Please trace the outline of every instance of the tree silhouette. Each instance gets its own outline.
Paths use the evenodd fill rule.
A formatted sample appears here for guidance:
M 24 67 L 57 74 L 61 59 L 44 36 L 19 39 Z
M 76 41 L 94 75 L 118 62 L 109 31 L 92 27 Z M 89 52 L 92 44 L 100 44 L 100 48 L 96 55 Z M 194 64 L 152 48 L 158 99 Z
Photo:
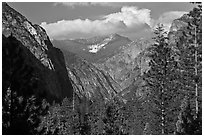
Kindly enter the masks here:
M 178 64 L 180 72 L 180 82 L 182 85 L 182 89 L 188 97 L 188 107 L 186 107 L 186 111 L 182 110 L 179 116 L 178 121 L 177 123 L 181 123 L 182 120 L 184 124 L 180 124 L 180 128 L 176 127 L 179 132 L 177 131 L 178 134 L 202 134 L 202 100 L 202 7 L 199 3 L 197 7 L 196 7 L 188 14 L 189 20 L 187 20 L 188 25 L 180 31 L 184 34 L 180 36 L 177 41 L 176 47 L 178 52 L 177 53 L 179 57 Z M 188 116 L 192 114 L 193 118 L 190 123 L 185 123 L 186 119 L 183 115 L 187 115 Z
M 162 24 L 158 24 L 158 26 L 155 30 L 155 35 L 154 40 L 155 42 L 149 49 L 150 64 L 149 62 L 150 69 L 145 75 L 144 73 L 144 78 L 146 82 L 148 88 L 149 94 L 146 101 L 151 106 L 149 110 L 152 113 L 149 113 L 150 121 L 146 121 L 149 123 L 152 130 L 153 134 L 170 134 L 174 132 L 174 128 L 176 128 L 171 125 L 174 125 L 176 113 L 178 113 L 177 109 L 180 95 L 179 90 L 179 86 L 177 80 L 177 76 L 178 72 L 176 68 L 177 68 L 177 65 L 172 52 L 173 52 L 169 44 L 168 45 L 168 40 L 167 33 L 165 32 Z

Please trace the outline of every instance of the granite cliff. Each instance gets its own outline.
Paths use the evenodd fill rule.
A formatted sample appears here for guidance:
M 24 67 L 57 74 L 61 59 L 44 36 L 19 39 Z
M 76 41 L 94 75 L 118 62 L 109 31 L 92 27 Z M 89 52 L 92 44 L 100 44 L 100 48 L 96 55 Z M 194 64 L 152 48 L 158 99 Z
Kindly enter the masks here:
M 34 24 L 30 22 L 22 15 L 9 6 L 7 3 L 2 3 L 2 49 L 3 71 L 3 93 L 9 88 L 20 93 L 21 92 L 25 92 L 21 94 L 34 94 L 42 98 L 46 98 L 50 101 L 54 100 L 60 100 L 66 97 L 72 97 L 73 89 L 66 70 L 64 58 L 62 53 L 59 49 L 54 47 L 50 41 L 48 36 L 43 28 L 38 25 Z
M 65 57 L 67 70 L 68 70 L 68 74 L 71 80 L 75 93 L 80 97 L 84 97 L 84 96 L 90 99 L 93 98 L 97 97 L 102 98 L 106 100 L 108 100 L 116 96 L 116 95 L 120 88 L 118 84 L 108 75 L 105 75 L 103 71 L 96 68 L 94 65 L 79 57 L 75 54 L 68 51 L 66 51 L 62 50 Z
M 101 70 L 102 70 L 106 73 L 105 74 L 112 76 L 110 77 L 115 80 L 120 86 L 120 91 L 122 91 L 127 88 L 132 84 L 141 76 L 142 76 L 145 71 L 147 71 L 148 67 L 148 60 L 149 60 L 146 56 L 146 49 L 151 43 L 147 41 L 143 41 L 140 40 L 129 43 L 122 51 L 121 51 L 115 54 L 114 55 L 103 62 L 99 63 L 95 63 L 94 65 Z

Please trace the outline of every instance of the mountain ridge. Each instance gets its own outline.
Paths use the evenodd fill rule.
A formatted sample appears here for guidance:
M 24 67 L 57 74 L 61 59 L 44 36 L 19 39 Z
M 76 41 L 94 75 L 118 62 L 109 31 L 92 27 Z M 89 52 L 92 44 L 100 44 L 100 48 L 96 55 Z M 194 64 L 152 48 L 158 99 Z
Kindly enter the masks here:
M 113 34 L 111 35 L 99 37 L 94 37 L 87 39 L 83 39 L 65 40 L 53 40 L 53 45 L 63 50 L 66 50 L 76 54 L 81 57 L 92 63 L 95 62 L 97 62 L 111 56 L 116 52 L 120 51 L 122 46 L 124 46 L 131 42 L 131 40 L 126 37 L 121 36 L 117 34 Z
M 64 54 L 66 63 L 66 67 L 68 71 L 68 76 L 69 76 L 72 83 L 72 85 L 74 88 L 75 93 L 80 97 L 84 97 L 84 96 L 90 99 L 91 101 L 93 98 L 97 98 L 99 97 L 105 100 L 109 100 L 114 97 L 115 97 L 120 88 L 118 84 L 108 75 L 104 74 L 104 72 L 100 70 L 96 67 L 87 61 L 85 59 L 81 58 L 75 54 L 68 51 L 62 50 L 63 54 Z
M 58 100 L 58 101 L 66 97 L 71 97 L 73 91 L 72 86 L 67 75 L 64 58 L 62 53 L 59 49 L 54 47 L 44 29 L 38 25 L 34 25 L 30 22 L 22 15 L 18 12 L 12 8 L 6 3 L 2 3 L 2 35 L 3 39 L 2 48 L 4 52 L 3 59 L 3 72 L 4 92 L 8 87 L 15 91 L 24 92 L 20 90 L 25 89 L 30 90 L 41 98 L 47 98 L 48 101 Z M 26 81 L 24 83 L 19 80 Z M 23 85 L 28 82 L 30 84 Z M 25 72 L 25 76 L 23 75 Z

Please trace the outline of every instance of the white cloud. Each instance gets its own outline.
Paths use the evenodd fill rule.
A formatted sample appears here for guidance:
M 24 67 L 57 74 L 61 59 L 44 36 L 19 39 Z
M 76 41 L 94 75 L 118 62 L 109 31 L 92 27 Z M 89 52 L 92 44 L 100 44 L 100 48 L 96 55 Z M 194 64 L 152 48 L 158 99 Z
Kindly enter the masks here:
M 83 19 L 67 20 L 63 20 L 53 23 L 46 24 L 48 23 L 42 21 L 41 25 L 47 32 L 51 38 L 58 39 L 64 39 L 69 38 L 72 34 L 77 36 L 87 36 L 104 35 L 114 33 L 125 33 L 134 30 L 138 30 L 137 28 L 142 31 L 141 27 L 146 27 L 151 24 L 150 10 L 148 9 L 139 9 L 136 7 L 130 7 L 124 6 L 126 7 L 122 7 L 120 12 L 115 13 L 104 16 L 101 20 L 92 20 L 88 19 L 82 20 Z
M 162 23 L 164 26 L 166 31 L 169 31 L 172 21 L 176 19 L 181 17 L 183 15 L 187 13 L 188 12 L 182 11 L 168 11 L 170 12 L 166 12 L 161 15 L 158 19 L 159 20 L 154 21 L 154 28 L 158 23 Z
M 145 23 L 149 25 L 150 27 L 151 25 L 151 19 L 150 12 L 152 12 L 148 9 L 138 9 L 138 8 L 134 6 L 128 7 L 129 6 L 125 6 L 123 7 L 122 7 L 120 12 L 111 14 L 105 16 L 104 18 L 109 21 L 114 22 L 122 21 L 129 27 L 139 24 L 145 24 Z
M 120 22 L 115 23 L 109 22 L 108 22 L 105 20 L 94 20 L 94 21 L 87 19 L 84 20 L 78 19 L 74 20 L 64 20 L 53 23 L 48 24 L 45 22 L 41 23 L 41 26 L 46 29 L 47 32 L 51 38 L 58 39 L 66 39 L 66 36 L 73 33 L 77 33 L 80 35 L 96 35 L 104 35 L 108 34 L 112 32 L 116 32 L 121 30 L 125 28 L 126 27 L 124 23 Z
M 132 6 L 123 6 L 119 12 L 114 13 L 107 15 L 104 16 L 98 20 L 83 19 L 67 20 L 62 20 L 54 23 L 50 23 L 42 22 L 41 25 L 47 32 L 49 36 L 53 39 L 65 39 L 83 37 L 90 37 L 100 35 L 105 35 L 113 33 L 125 34 L 133 36 L 134 34 L 137 35 L 136 33 L 144 33 L 144 31 L 149 32 L 154 29 L 157 24 L 160 23 L 164 24 L 166 30 L 168 31 L 171 24 L 173 20 L 182 16 L 182 15 L 187 12 L 179 11 L 172 11 L 164 13 L 157 19 L 152 19 L 151 16 L 151 10 L 147 9 L 139 9 L 138 7 Z M 70 1 L 69 4 L 71 4 Z

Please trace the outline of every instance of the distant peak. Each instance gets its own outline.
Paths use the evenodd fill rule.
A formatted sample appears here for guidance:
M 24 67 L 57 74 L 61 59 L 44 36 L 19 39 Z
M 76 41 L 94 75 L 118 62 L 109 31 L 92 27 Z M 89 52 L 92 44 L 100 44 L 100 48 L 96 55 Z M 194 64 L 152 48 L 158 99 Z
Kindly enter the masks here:
M 121 39 L 125 39 L 131 41 L 128 37 L 122 36 L 116 33 L 110 33 L 112 34 L 104 35 L 100 35 L 87 38 L 83 38 L 69 39 L 70 40 L 81 44 L 90 45 L 96 44 L 103 43 L 103 41 L 111 41 Z

